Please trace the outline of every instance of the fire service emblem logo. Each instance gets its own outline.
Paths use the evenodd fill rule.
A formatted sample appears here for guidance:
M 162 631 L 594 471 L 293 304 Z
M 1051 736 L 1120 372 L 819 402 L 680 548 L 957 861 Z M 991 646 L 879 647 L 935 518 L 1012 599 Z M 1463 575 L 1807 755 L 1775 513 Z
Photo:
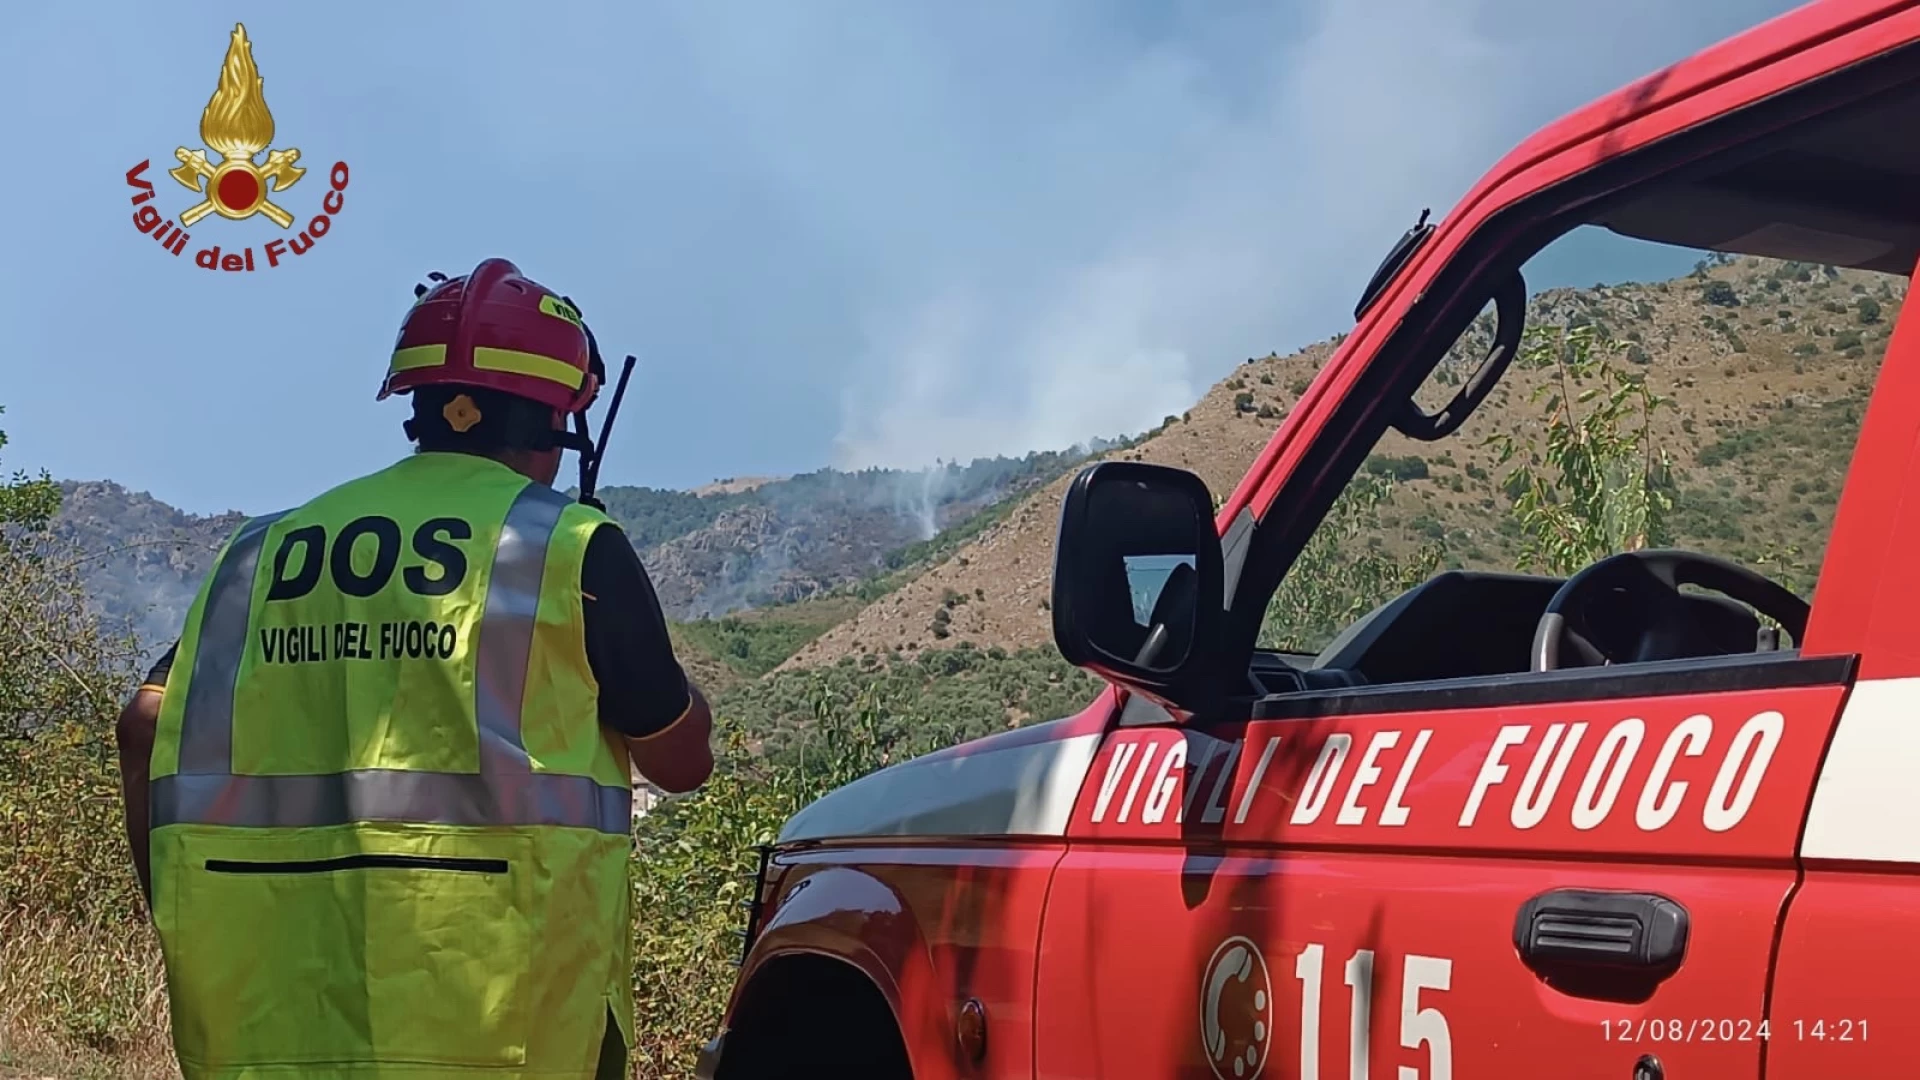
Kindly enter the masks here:
M 1202 978 L 1201 1031 L 1204 1053 L 1215 1076 L 1222 1080 L 1251 1080 L 1259 1075 L 1266 1061 L 1273 1034 L 1273 989 L 1265 961 L 1254 942 L 1243 936 L 1234 936 L 1222 942 L 1213 953 Z
M 194 228 L 211 215 L 237 222 L 261 216 L 292 235 L 264 242 L 258 260 L 252 246 L 229 242 L 226 252 L 216 243 L 195 251 L 194 263 L 203 269 L 241 272 L 276 267 L 311 250 L 315 242 L 326 235 L 343 206 L 350 173 L 345 162 L 335 162 L 328 172 L 328 184 L 320 200 L 320 209 L 295 232 L 296 216 L 277 201 L 302 180 L 308 170 L 298 165 L 302 151 L 292 147 L 271 149 L 276 130 L 243 24 L 235 24 L 217 85 L 202 114 L 199 131 L 204 148 L 177 147 L 172 156 L 180 163 L 166 174 L 198 198 L 172 220 L 155 208 L 155 185 L 146 176 L 152 162 L 144 160 L 126 173 L 136 228 L 177 258 L 186 252 Z M 209 149 L 220 156 L 217 162 L 209 155 Z

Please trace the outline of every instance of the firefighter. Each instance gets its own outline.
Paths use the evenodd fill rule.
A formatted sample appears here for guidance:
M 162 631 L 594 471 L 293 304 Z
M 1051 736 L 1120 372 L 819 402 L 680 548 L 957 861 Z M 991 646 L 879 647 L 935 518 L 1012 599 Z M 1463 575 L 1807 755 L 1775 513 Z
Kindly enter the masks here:
M 468 275 L 417 288 L 378 397 L 411 393 L 413 455 L 286 511 L 247 520 L 221 550 L 176 642 L 125 708 L 118 729 L 129 843 L 164 953 L 177 1057 L 187 1080 L 248 1074 L 441 1076 L 478 1068 L 500 1077 L 622 1075 L 633 1034 L 628 881 L 634 771 L 672 793 L 696 789 L 712 771 L 710 709 L 673 654 L 658 601 L 629 540 L 601 510 L 553 490 L 562 449 L 594 454 L 583 420 L 606 370 L 575 305 L 492 258 Z

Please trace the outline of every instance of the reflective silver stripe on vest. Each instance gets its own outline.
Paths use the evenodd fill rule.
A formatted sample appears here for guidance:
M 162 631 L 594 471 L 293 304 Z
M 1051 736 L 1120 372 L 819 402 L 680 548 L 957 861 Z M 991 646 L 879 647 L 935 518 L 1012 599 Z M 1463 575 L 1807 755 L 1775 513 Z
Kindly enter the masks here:
M 478 729 L 481 774 L 518 780 L 531 775 L 531 763 L 521 735 L 521 714 L 548 546 L 568 499 L 544 485 L 528 484 L 510 508 L 495 551 L 476 650 L 474 711 Z M 499 795 L 509 798 L 523 786 L 514 782 L 498 785 Z M 510 803 L 498 809 L 512 817 L 515 809 Z
M 506 801 L 495 797 L 501 781 L 479 774 L 370 769 L 318 775 L 242 775 L 178 774 L 153 780 L 154 826 L 188 823 L 277 828 L 319 827 L 365 821 L 386 821 L 467 826 L 540 825 L 581 827 L 621 835 L 631 828 L 631 790 L 605 786 L 584 775 L 532 774 L 511 785 L 525 794 Z M 502 814 L 502 801 L 514 812 L 510 818 Z
M 262 548 L 269 527 L 291 511 L 283 511 L 245 521 L 216 567 L 204 607 L 181 724 L 178 770 L 182 773 L 223 774 L 231 773 L 232 720 L 236 683 L 247 639 L 252 590 Z
M 475 649 L 475 714 L 480 742 L 478 774 L 372 769 L 320 775 L 234 775 L 231 756 L 235 685 L 246 645 L 254 579 L 267 528 L 285 512 L 246 522 L 215 572 L 205 607 L 181 724 L 179 772 L 152 781 L 153 825 L 189 823 L 251 827 L 316 827 L 362 821 L 394 821 L 457 825 L 548 825 L 587 828 L 623 835 L 631 829 L 631 789 L 601 785 L 589 777 L 534 772 L 521 734 L 521 714 L 549 542 L 570 499 L 544 485 L 528 484 L 510 507 L 498 542 Z

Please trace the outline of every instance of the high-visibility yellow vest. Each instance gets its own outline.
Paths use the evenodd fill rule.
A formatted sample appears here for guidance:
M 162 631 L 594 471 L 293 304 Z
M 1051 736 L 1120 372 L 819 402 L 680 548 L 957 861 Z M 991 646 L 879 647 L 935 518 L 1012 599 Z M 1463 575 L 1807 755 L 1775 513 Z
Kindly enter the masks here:
M 190 612 L 165 692 L 151 764 L 153 913 L 165 955 L 176 1049 L 187 1080 L 263 1075 L 450 1076 L 593 1076 L 609 1011 L 632 1046 L 628 862 L 631 840 L 631 788 L 624 747 L 597 725 L 597 687 L 586 658 L 579 578 L 589 535 L 608 518 L 487 458 L 427 452 L 331 490 L 298 509 L 248 520 L 228 542 Z

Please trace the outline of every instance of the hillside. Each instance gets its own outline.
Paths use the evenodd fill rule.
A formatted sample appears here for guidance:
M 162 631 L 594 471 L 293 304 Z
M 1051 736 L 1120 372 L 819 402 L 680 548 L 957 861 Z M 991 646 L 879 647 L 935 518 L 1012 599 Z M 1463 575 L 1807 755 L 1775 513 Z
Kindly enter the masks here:
M 1630 363 L 1645 365 L 1650 385 L 1674 406 L 1655 412 L 1656 439 L 1673 460 L 1677 489 L 1672 523 L 1676 542 L 1769 565 L 1770 572 L 1802 587 L 1819 554 L 1862 408 L 1904 294 L 1904 281 L 1878 275 L 1757 259 L 1712 260 L 1678 281 L 1543 291 L 1530 304 L 1529 325 L 1596 323 L 1600 331 L 1628 342 Z M 864 654 L 933 649 L 958 643 L 1012 649 L 1046 645 L 1052 636 L 1047 601 L 1058 507 L 1069 480 L 1062 476 L 931 570 L 811 642 L 782 666 L 792 668 L 827 664 Z M 1529 398 L 1546 374 L 1515 369 L 1460 433 L 1437 444 L 1422 444 L 1390 432 L 1367 465 L 1398 480 L 1381 520 L 1388 548 L 1440 539 L 1453 565 L 1513 567 L 1518 537 L 1510 515 L 1489 513 L 1508 504 L 1490 435 L 1537 427 L 1541 406 Z M 1250 359 L 1187 412 L 1114 456 L 1191 469 L 1221 497 L 1229 493 L 1333 349 L 1325 341 L 1291 355 Z M 1442 401 L 1452 386 L 1428 385 L 1419 396 L 1429 407 Z M 1449 363 L 1432 382 L 1458 381 L 1457 366 Z M 1462 345 L 1468 368 L 1482 354 Z
M 599 493 L 639 549 L 670 619 L 688 620 L 821 596 L 915 564 L 935 537 L 1010 500 L 1017 500 L 1081 462 L 1090 451 L 1063 451 L 994 458 L 917 470 L 818 471 L 796 477 L 726 479 L 693 492 L 614 486 Z M 150 657 L 177 635 L 194 595 L 220 545 L 245 516 L 237 511 L 204 517 L 179 510 L 143 492 L 131 492 L 110 481 L 65 482 L 58 524 L 62 534 L 90 556 L 85 575 L 94 605 L 115 627 L 130 625 Z M 816 633 L 829 624 L 806 620 Z M 844 604 L 834 610 L 842 617 L 853 609 Z
M 964 642 L 979 647 L 1020 648 L 1048 644 L 1051 633 L 1047 601 L 1050 592 L 1052 542 L 1061 502 L 1072 475 L 1063 475 L 1010 511 L 1004 519 L 924 573 L 813 641 L 782 666 L 788 668 L 832 663 L 843 657 L 901 649 L 909 652 Z M 1109 456 L 1176 466 L 1196 472 L 1219 494 L 1228 491 L 1272 434 L 1272 421 L 1236 409 L 1233 379 L 1216 386 L 1188 412 L 1148 434 L 1138 445 Z M 1270 377 L 1275 391 L 1310 378 L 1332 351 L 1323 343 L 1288 357 L 1256 359 L 1241 369 Z
M 114 482 L 63 482 L 63 502 L 56 524 L 61 535 L 90 557 L 84 573 L 92 602 L 112 627 L 130 626 L 150 656 L 177 637 L 201 580 L 209 570 L 222 542 L 247 516 L 238 512 L 203 517 L 181 511 L 143 492 L 130 492 Z
M 667 538 L 634 534 L 664 608 L 675 618 L 693 618 L 806 599 L 884 570 L 886 554 L 926 539 L 1002 499 L 1027 493 L 1037 478 L 1051 478 L 1081 460 L 1081 455 L 1033 455 L 1031 460 L 1003 472 L 980 462 L 967 468 L 943 466 L 917 474 L 879 470 L 853 474 L 826 470 L 750 488 L 698 497 L 699 510 L 712 516 L 701 526 Z M 624 522 L 632 499 L 607 497 L 609 512 Z

